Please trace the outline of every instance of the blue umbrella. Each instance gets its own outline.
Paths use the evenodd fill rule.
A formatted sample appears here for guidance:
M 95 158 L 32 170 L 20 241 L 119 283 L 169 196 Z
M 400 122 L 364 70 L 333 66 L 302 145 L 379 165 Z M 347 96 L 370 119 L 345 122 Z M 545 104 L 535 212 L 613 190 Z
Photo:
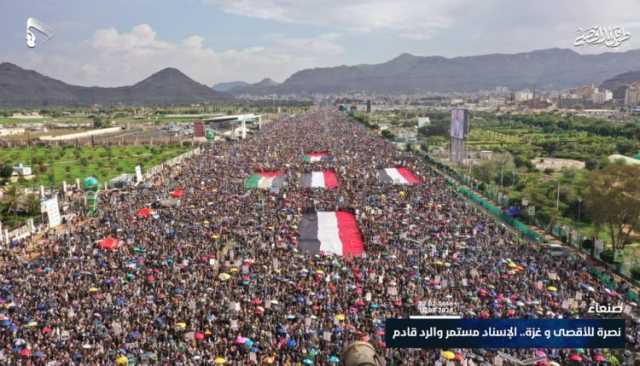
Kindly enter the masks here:
M 289 348 L 295 348 L 297 346 L 297 342 L 293 339 L 290 339 L 287 344 Z
M 313 363 L 313 361 L 311 359 L 305 358 L 303 361 L 304 364 L 307 365 L 312 365 Z
M 333 364 L 338 364 L 340 361 L 338 357 L 334 355 L 333 355 L 329 358 L 329 362 Z
M 244 344 L 246 346 L 249 348 L 251 348 L 253 346 L 254 342 L 253 340 L 247 338 Z

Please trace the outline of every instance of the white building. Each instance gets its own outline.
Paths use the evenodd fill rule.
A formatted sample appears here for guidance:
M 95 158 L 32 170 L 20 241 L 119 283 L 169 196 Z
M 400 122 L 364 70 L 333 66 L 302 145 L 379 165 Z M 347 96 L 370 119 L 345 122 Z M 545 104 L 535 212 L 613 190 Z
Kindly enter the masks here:
M 613 94 L 610 90 L 604 89 L 600 90 L 596 89 L 596 90 L 592 95 L 592 102 L 595 104 L 603 104 L 613 99 Z
M 16 182 L 19 178 L 23 178 L 24 179 L 29 180 L 33 178 L 32 171 L 31 167 L 25 166 L 23 164 L 19 164 L 18 166 L 13 167 L 13 171 L 12 175 L 10 179 L 12 182 Z
M 533 92 L 527 89 L 528 90 L 524 90 L 516 91 L 514 94 L 514 100 L 517 102 L 521 102 L 528 101 L 533 99 Z
M 431 122 L 429 117 L 418 117 L 417 120 L 417 127 L 420 128 L 427 126 L 431 124 Z
M 15 173 L 22 176 L 28 176 L 32 174 L 32 170 L 31 167 L 25 166 L 22 163 L 17 166 L 13 168 L 14 172 Z

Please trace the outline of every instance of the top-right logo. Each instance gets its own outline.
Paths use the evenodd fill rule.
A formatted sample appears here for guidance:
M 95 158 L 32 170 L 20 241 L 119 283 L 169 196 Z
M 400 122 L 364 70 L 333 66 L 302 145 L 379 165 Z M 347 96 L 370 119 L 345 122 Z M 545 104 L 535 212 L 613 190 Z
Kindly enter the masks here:
M 618 47 L 631 38 L 631 35 L 621 27 L 617 26 L 594 26 L 586 29 L 580 28 L 579 27 L 577 33 L 579 34 L 574 43 L 574 47 L 590 46 L 594 47 L 599 46 L 605 46 L 609 48 L 614 48 Z

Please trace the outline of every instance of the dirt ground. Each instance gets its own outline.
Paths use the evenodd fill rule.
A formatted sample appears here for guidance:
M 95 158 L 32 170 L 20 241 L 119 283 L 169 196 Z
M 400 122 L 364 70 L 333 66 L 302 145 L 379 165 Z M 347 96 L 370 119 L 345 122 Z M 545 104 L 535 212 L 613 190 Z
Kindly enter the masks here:
M 535 165 L 538 170 L 543 170 L 547 169 L 558 170 L 565 168 L 584 169 L 585 165 L 585 162 L 577 160 L 568 159 L 550 158 L 537 158 L 531 160 L 531 163 Z

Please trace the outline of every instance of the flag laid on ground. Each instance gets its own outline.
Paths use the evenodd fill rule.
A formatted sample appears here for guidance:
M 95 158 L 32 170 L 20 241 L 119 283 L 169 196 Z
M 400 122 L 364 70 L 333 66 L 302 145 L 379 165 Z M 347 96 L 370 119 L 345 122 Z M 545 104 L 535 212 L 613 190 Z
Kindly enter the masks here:
M 317 151 L 313 152 L 308 152 L 304 157 L 304 161 L 307 162 L 314 162 L 325 161 L 330 159 L 329 152 L 327 151 Z
M 119 239 L 114 238 L 110 236 L 107 237 L 99 241 L 99 246 L 101 249 L 108 250 L 114 250 L 118 249 L 121 243 Z
M 315 171 L 311 173 L 304 174 L 302 178 L 302 186 L 305 188 L 312 188 L 333 189 L 338 187 L 338 183 L 337 178 L 335 172 L 328 170 L 322 171 Z
M 303 217 L 299 229 L 299 249 L 305 252 L 315 254 L 321 252 L 334 254 L 344 256 L 361 256 L 364 252 L 364 243 L 355 217 L 352 213 L 344 211 L 331 212 L 319 211 L 320 212 L 306 213 Z
M 388 168 L 379 170 L 379 176 L 382 182 L 385 183 L 400 185 L 413 185 L 418 184 L 422 181 L 412 172 L 406 168 L 402 167 L 397 167 L 395 168 Z
M 176 198 L 180 198 L 184 195 L 184 191 L 182 189 L 178 188 L 177 187 L 174 191 L 170 192 L 171 197 Z
M 278 171 L 262 171 L 256 173 L 245 180 L 245 188 L 248 189 L 265 189 L 263 190 L 277 189 L 281 188 L 284 184 L 285 178 L 282 172 Z

